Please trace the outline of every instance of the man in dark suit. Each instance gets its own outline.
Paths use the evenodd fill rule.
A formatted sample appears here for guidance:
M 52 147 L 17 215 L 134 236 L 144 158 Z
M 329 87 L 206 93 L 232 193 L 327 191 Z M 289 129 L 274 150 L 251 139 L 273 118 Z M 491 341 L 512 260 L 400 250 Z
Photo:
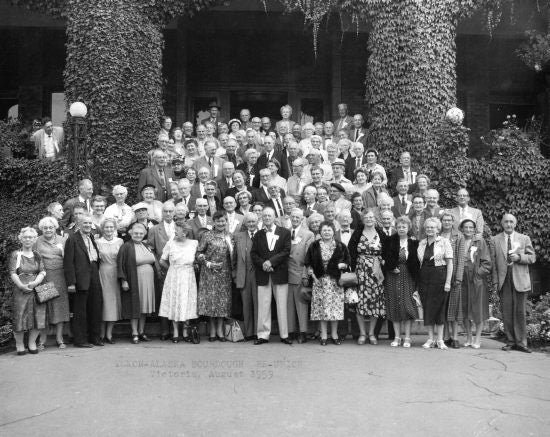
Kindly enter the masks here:
M 272 159 L 276 159 L 280 163 L 280 167 L 277 173 L 282 177 L 286 179 L 289 177 L 288 159 L 284 157 L 282 152 L 277 152 L 274 150 L 275 144 L 275 140 L 270 136 L 265 136 L 264 139 L 264 148 L 265 152 L 258 157 L 257 165 L 260 169 L 267 168 L 268 163 Z
M 217 147 L 215 140 L 207 140 L 204 145 L 205 151 L 205 156 L 198 159 L 193 163 L 193 168 L 198 172 L 201 168 L 205 167 L 210 169 L 211 177 L 215 179 L 221 175 L 222 168 L 224 161 L 219 157 L 215 156 L 216 151 Z
M 260 172 L 260 185 L 257 189 L 253 191 L 253 202 L 262 202 L 264 205 L 267 204 L 270 199 L 269 188 L 271 185 L 271 172 L 267 169 L 261 169 Z M 285 191 L 278 187 L 281 199 L 285 197 Z
M 99 259 L 99 251 L 91 233 L 93 221 L 90 213 L 86 212 L 79 217 L 79 230 L 69 236 L 65 244 L 64 253 L 64 274 L 69 293 L 74 293 L 73 304 L 73 314 L 72 327 L 74 338 L 74 346 L 80 347 L 105 346 L 100 338 L 100 333 L 102 318 L 102 290 L 98 273 Z
M 195 211 L 195 206 L 196 198 L 191 193 L 191 187 L 190 183 L 188 179 L 185 178 L 178 181 L 178 190 L 180 195 L 180 199 L 181 199 L 179 203 L 185 205 L 188 211 Z
M 188 238 L 199 241 L 203 233 L 208 230 L 212 230 L 213 223 L 211 217 L 207 216 L 208 207 L 208 203 L 206 199 L 201 198 L 197 199 L 195 204 L 196 216 L 191 220 L 187 223 L 191 226 L 191 232 Z
M 215 135 L 217 135 L 218 128 L 219 124 L 220 124 L 225 122 L 224 118 L 220 117 L 219 114 L 221 110 L 221 105 L 220 107 L 215 100 L 209 103 L 208 113 L 209 112 L 211 116 L 201 119 L 199 124 L 205 125 L 206 122 L 211 122 L 215 127 Z
M 361 142 L 366 149 L 368 130 L 363 127 L 364 120 L 362 114 L 355 114 L 353 117 L 353 129 L 350 130 L 350 139 L 354 142 Z
M 271 198 L 266 202 L 264 206 L 272 208 L 275 212 L 276 218 L 283 217 L 285 214 L 283 204 L 283 199 L 281 196 L 279 187 L 271 183 L 268 186 L 268 192 Z
M 392 207 L 392 211 L 396 219 L 397 218 L 406 215 L 408 215 L 412 206 L 412 195 L 408 194 L 409 190 L 409 185 L 407 181 L 403 178 L 398 180 L 396 185 L 397 195 L 393 198 L 394 202 L 394 206 Z
M 235 172 L 235 167 L 233 163 L 228 161 L 223 163 L 222 168 L 222 175 L 216 180 L 222 199 L 226 197 L 227 190 L 233 187 L 233 181 L 232 177 Z
M 65 229 L 70 223 L 74 223 L 76 222 L 72 214 L 75 204 L 85 204 L 87 212 L 92 212 L 91 199 L 93 195 L 93 184 L 91 180 L 87 179 L 84 179 L 79 182 L 78 186 L 79 194 L 77 197 L 69 199 L 66 201 L 63 207 L 63 216 L 59 224 Z
M 401 153 L 400 158 L 400 165 L 392 170 L 390 174 L 389 185 L 395 186 L 400 179 L 404 179 L 408 182 L 409 186 L 409 194 L 416 191 L 416 178 L 419 173 L 418 169 L 411 166 L 411 157 L 410 153 L 405 151 Z
M 288 345 L 293 343 L 288 337 L 287 303 L 288 293 L 288 259 L 291 248 L 291 235 L 290 230 L 274 225 L 275 213 L 272 208 L 264 208 L 262 215 L 264 230 L 259 231 L 254 238 L 251 253 L 251 257 L 255 266 L 256 280 L 258 287 L 258 312 L 257 339 L 254 344 L 260 345 L 268 342 L 271 330 L 271 308 L 272 292 L 276 302 L 280 341 Z
M 153 152 L 153 165 L 145 168 L 140 172 L 138 184 L 138 192 L 140 192 L 145 185 L 152 185 L 155 187 L 156 199 L 163 202 L 171 198 L 171 183 L 174 179 L 173 169 L 167 165 L 167 155 L 163 150 L 158 149 Z
M 147 238 L 148 245 L 151 247 L 157 261 L 160 261 L 164 248 L 169 239 L 173 237 L 175 233 L 175 224 L 173 220 L 174 217 L 175 207 L 171 201 L 168 201 L 163 204 L 162 211 L 162 221 L 158 224 L 154 226 L 148 231 Z M 162 341 L 170 339 L 168 318 L 159 316 L 161 332 L 160 338 Z M 162 292 L 164 281 L 164 277 L 163 275 L 158 288 L 159 291 L 156 295 L 156 307 L 159 308 L 161 300 Z
M 364 147 L 362 143 L 358 142 L 353 144 L 352 151 L 356 157 L 349 157 L 346 161 L 345 177 L 351 181 L 355 181 L 355 170 L 360 167 L 366 165 L 367 161 L 366 155 L 364 152 Z
M 257 330 L 258 298 L 254 264 L 250 254 L 257 229 L 258 217 L 253 213 L 245 213 L 244 220 L 247 230 L 240 232 L 234 233 L 235 247 L 235 255 L 233 258 L 233 267 L 232 271 L 235 284 L 240 293 L 243 307 L 244 331 L 245 341 L 252 340 L 256 334 Z
M 495 262 L 492 272 L 493 285 L 498 292 L 501 300 L 503 321 L 506 338 L 506 345 L 501 348 L 506 351 L 510 349 L 528 353 L 532 352 L 527 347 L 525 303 L 528 294 L 531 289 L 531 283 L 529 265 L 536 263 L 536 255 L 529 236 L 515 232 L 517 221 L 516 217 L 511 214 L 505 214 L 500 222 L 504 231 L 493 237 L 492 258 Z

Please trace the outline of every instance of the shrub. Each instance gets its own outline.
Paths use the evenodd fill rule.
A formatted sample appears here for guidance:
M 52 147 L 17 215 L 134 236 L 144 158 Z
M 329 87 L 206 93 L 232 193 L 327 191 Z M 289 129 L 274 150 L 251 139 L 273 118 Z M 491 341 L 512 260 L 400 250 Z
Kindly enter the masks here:
M 527 338 L 530 345 L 537 347 L 544 346 L 550 344 L 550 293 L 546 293 L 545 295 L 540 296 L 540 300 L 535 301 L 529 300 L 527 301 L 526 310 L 527 334 Z

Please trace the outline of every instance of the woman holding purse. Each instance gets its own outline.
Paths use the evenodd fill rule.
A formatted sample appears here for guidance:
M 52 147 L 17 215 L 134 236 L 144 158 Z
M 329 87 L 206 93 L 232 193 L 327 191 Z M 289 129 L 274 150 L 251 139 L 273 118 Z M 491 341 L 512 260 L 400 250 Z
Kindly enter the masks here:
M 326 346 L 328 337 L 328 322 L 331 322 L 331 342 L 336 345 L 341 344 L 338 334 L 338 321 L 344 319 L 344 289 L 338 284 L 342 271 L 346 270 L 351 262 L 347 247 L 342 243 L 334 239 L 335 229 L 333 223 L 326 221 L 320 224 L 320 233 L 321 239 L 312 242 L 306 254 L 304 263 L 308 274 L 313 280 L 310 320 L 320 320 L 320 345 Z M 303 281 L 304 285 L 308 282 L 307 276 Z
M 396 220 L 397 233 L 389 237 L 384 245 L 382 254 L 386 274 L 385 288 L 387 319 L 393 323 L 395 334 L 395 338 L 390 345 L 395 348 L 401 345 L 406 348 L 411 348 L 411 340 L 410 335 L 412 322 L 418 318 L 418 309 L 413 295 L 416 289 L 416 280 L 419 269 L 419 262 L 417 256 L 418 241 L 412 239 L 408 234 L 411 227 L 411 222 L 405 215 Z M 405 338 L 401 344 L 401 328 L 404 328 Z
M 9 266 L 10 277 L 15 286 L 13 290 L 13 330 L 16 343 L 17 355 L 26 355 L 24 340 L 24 331 L 29 331 L 28 348 L 30 354 L 38 354 L 36 341 L 41 329 L 46 329 L 46 303 L 40 304 L 36 301 L 34 288 L 42 283 L 46 275 L 44 264 L 39 253 L 32 248 L 38 237 L 37 231 L 30 227 L 25 227 L 20 232 L 18 237 L 21 244 L 21 249 L 13 252 L 10 257 Z

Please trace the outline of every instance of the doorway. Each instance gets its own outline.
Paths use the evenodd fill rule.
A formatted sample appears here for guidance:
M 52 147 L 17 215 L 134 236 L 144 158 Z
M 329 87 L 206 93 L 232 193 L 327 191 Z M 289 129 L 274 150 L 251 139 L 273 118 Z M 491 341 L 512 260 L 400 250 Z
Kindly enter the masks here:
M 270 117 L 273 123 L 281 118 L 280 113 L 280 108 L 284 105 L 288 103 L 288 92 L 264 91 L 230 91 L 230 110 L 231 118 L 239 118 L 239 114 L 241 109 L 245 108 L 250 110 L 252 117 Z

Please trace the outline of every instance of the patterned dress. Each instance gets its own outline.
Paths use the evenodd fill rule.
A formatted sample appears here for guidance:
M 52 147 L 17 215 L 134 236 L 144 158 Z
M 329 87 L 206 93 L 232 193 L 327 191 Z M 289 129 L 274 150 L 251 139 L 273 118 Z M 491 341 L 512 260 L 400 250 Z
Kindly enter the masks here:
M 123 243 L 122 238 L 115 238 L 108 240 L 104 238 L 95 240 L 99 250 L 99 256 L 101 261 L 99 269 L 99 275 L 102 288 L 103 303 L 102 320 L 106 322 L 111 322 L 121 320 L 121 305 L 120 286 L 117 275 L 117 257 L 119 250 Z
M 193 266 L 198 245 L 197 240 L 187 240 L 182 242 L 171 239 L 165 245 L 161 259 L 169 262 L 169 268 L 164 283 L 161 302 L 159 311 L 159 315 L 173 321 L 185 321 L 197 318 L 197 288 L 195 274 Z
M 47 309 L 47 319 L 50 324 L 56 324 L 62 322 L 68 322 L 70 317 L 68 290 L 65 280 L 63 265 L 64 245 L 66 239 L 56 234 L 55 239 L 51 242 L 46 240 L 43 236 L 38 237 L 35 248 L 40 254 L 46 270 L 46 276 L 43 282 L 53 282 L 59 293 L 59 297 L 51 300 L 46 303 Z
M 18 332 L 33 329 L 43 329 L 47 327 L 46 316 L 46 303 L 40 304 L 36 301 L 34 291 L 22 291 L 13 284 L 13 301 L 12 305 L 13 311 L 13 331 Z M 34 251 L 34 257 L 28 257 L 17 251 L 13 251 L 10 257 L 9 268 L 9 274 L 17 274 L 22 283 L 26 284 L 35 280 L 39 273 L 45 272 L 44 264 L 38 252 Z
M 154 254 L 142 243 L 135 243 L 135 251 L 137 271 L 138 284 L 141 314 L 149 314 L 155 312 L 155 274 L 154 270 L 155 258 Z
M 380 268 L 381 256 L 381 243 L 379 235 L 376 233 L 372 239 L 368 239 L 365 235 L 361 235 L 357 248 L 357 264 L 356 271 L 358 278 L 358 291 L 359 301 L 357 305 L 358 314 L 364 317 L 381 317 L 385 316 L 385 302 L 383 280 L 383 275 Z
M 416 287 L 416 283 L 407 266 L 407 260 L 406 247 L 400 247 L 399 255 L 398 274 L 390 272 L 386 275 L 385 287 L 386 293 L 386 299 L 387 319 L 391 321 L 398 322 L 410 320 L 414 320 L 418 318 L 418 311 L 416 303 L 412 296 Z M 416 253 L 411 255 L 416 256 Z
M 344 292 L 343 288 L 339 286 L 335 278 L 326 274 L 319 278 L 320 284 L 313 284 L 312 290 L 311 311 L 311 320 L 330 321 L 344 320 Z M 325 271 L 337 245 L 334 240 L 327 244 L 320 240 L 321 255 L 323 264 Z
M 197 251 L 197 259 L 199 259 L 199 255 L 204 254 L 204 259 L 201 263 L 198 297 L 198 309 L 199 315 L 214 317 L 230 317 L 231 313 L 231 299 L 232 287 L 231 264 L 229 244 L 234 245 L 229 235 L 224 232 L 221 233 L 213 230 L 205 232 L 201 238 Z M 206 267 L 206 262 L 222 263 L 221 269 L 213 270 Z

